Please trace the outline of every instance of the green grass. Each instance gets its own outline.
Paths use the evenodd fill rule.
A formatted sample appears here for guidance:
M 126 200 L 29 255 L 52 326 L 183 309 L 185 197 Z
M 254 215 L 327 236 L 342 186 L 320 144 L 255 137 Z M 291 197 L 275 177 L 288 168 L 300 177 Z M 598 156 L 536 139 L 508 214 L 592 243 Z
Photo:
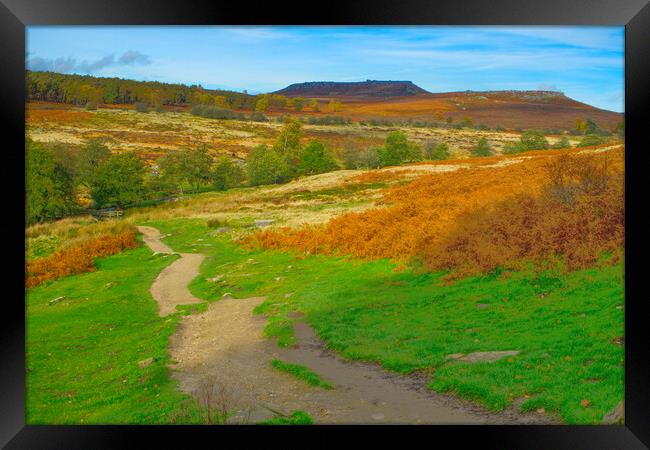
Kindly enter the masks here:
M 328 382 L 321 379 L 319 375 L 304 366 L 285 362 L 278 359 L 273 359 L 271 365 L 276 369 L 291 375 L 305 382 L 309 385 L 315 387 L 319 387 L 328 390 L 334 387 Z
M 289 311 L 301 311 L 328 347 L 351 359 L 376 362 L 388 369 L 404 373 L 421 370 L 431 374 L 430 387 L 436 391 L 453 392 L 497 411 L 522 398 L 524 410 L 542 408 L 569 423 L 596 423 L 623 398 L 624 348 L 614 342 L 624 334 L 624 272 L 622 264 L 600 266 L 564 275 L 550 271 L 540 274 L 531 271 L 466 278 L 449 285 L 443 283 L 441 273 L 420 273 L 412 269 L 395 272 L 395 265 L 385 260 L 366 262 L 339 257 L 308 256 L 275 251 L 249 250 L 233 244 L 221 235 L 211 236 L 204 220 L 178 220 L 150 222 L 164 233 L 173 233 L 165 241 L 177 251 L 201 251 L 209 256 L 201 267 L 201 275 L 189 285 L 194 295 L 210 301 L 218 300 L 227 291 L 240 298 L 263 295 L 268 298 L 256 311 L 271 316 L 266 334 L 277 337 L 281 346 L 295 343 Z M 446 360 L 448 354 L 519 349 L 520 355 L 494 362 L 470 364 Z M 218 274 L 225 275 L 218 283 L 206 281 Z M 191 247 L 195 243 L 211 244 L 203 247 Z M 588 407 L 581 406 L 582 400 L 589 400 Z
M 258 423 L 261 425 L 309 425 L 313 424 L 313 419 L 305 412 L 301 410 L 296 410 L 288 417 L 277 416 L 273 418 L 263 422 Z
M 168 338 L 177 326 L 178 315 L 162 318 L 158 316 L 156 304 L 149 294 L 149 288 L 159 272 L 177 257 L 153 256 L 147 247 L 140 247 L 114 256 L 97 259 L 97 271 L 63 278 L 29 290 L 27 294 L 26 351 L 27 386 L 26 405 L 26 423 L 31 424 L 103 424 L 198 423 L 200 419 L 190 398 L 177 390 L 176 383 L 170 379 L 166 365 L 171 363 L 168 352 Z M 154 357 L 154 363 L 140 369 L 138 362 Z M 53 304 L 48 301 L 61 296 L 66 298 Z

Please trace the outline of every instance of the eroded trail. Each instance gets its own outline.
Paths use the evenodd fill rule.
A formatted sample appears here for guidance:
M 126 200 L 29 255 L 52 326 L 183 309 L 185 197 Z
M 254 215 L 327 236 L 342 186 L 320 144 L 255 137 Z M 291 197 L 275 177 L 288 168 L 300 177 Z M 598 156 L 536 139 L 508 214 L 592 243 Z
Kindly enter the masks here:
M 211 304 L 205 313 L 184 316 L 170 343 L 173 375 L 179 382 L 181 389 L 204 403 L 208 397 L 214 409 L 225 408 L 239 412 L 230 422 L 255 422 L 280 414 L 288 414 L 295 410 L 304 410 L 318 423 L 350 423 L 369 424 L 375 423 L 432 424 L 522 423 L 549 423 L 549 418 L 532 413 L 525 415 L 511 411 L 492 413 L 457 398 L 436 394 L 426 389 L 426 379 L 407 377 L 385 371 L 376 365 L 345 361 L 325 348 L 306 323 L 300 321 L 295 328 L 299 346 L 289 349 L 279 348 L 273 341 L 264 337 L 263 330 L 267 322 L 265 317 L 253 314 L 254 308 L 265 300 L 261 298 L 236 299 L 227 297 Z M 271 361 L 275 358 L 306 366 L 334 385 L 332 390 L 310 387 L 302 381 L 272 368 Z M 196 275 L 182 274 L 180 265 L 177 270 L 169 272 L 166 277 L 180 277 L 177 286 Z M 173 299 L 173 293 L 168 292 L 166 299 Z M 163 300 L 169 304 L 176 302 Z M 155 235 L 148 231 L 150 237 Z
M 180 253 L 180 258 L 162 271 L 151 286 L 150 292 L 159 305 L 159 313 L 161 317 L 174 313 L 177 305 L 200 303 L 205 302 L 193 296 L 186 286 L 199 274 L 199 269 L 205 255 L 190 253 Z M 160 240 L 162 236 L 158 230 L 151 227 L 139 226 L 138 230 L 142 233 L 144 242 L 155 252 L 170 254 L 175 253 Z

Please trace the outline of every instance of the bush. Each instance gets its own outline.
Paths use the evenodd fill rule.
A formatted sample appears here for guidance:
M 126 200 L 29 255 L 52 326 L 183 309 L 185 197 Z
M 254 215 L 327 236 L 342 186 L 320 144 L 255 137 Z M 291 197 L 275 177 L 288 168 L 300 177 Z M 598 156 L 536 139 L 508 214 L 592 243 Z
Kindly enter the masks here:
M 163 113 L 165 112 L 164 108 L 162 104 L 157 104 L 155 107 L 155 111 L 158 113 Z
M 149 107 L 147 103 L 141 102 L 135 102 L 134 105 L 136 111 L 141 113 L 145 113 L 149 112 Z
M 329 116 L 317 117 L 312 116 L 308 118 L 308 123 L 318 125 L 343 125 L 352 123 L 351 119 L 339 116 L 327 115 Z
M 494 153 L 488 142 L 486 138 L 480 138 L 478 145 L 471 149 L 471 154 L 476 157 L 483 156 L 489 156 L 494 154 Z
M 534 150 L 538 150 L 547 149 L 549 145 L 544 135 L 541 131 L 535 130 L 528 130 L 521 135 L 519 143 L 520 147 L 523 151 Z
M 203 117 L 212 119 L 231 120 L 243 120 L 245 117 L 245 115 L 229 109 L 215 106 L 203 105 L 195 105 L 191 110 L 191 114 Z
M 259 122 L 267 122 L 268 120 L 267 116 L 266 116 L 261 112 L 255 111 L 257 112 L 253 112 L 250 116 L 250 120 L 252 121 Z
M 581 141 L 577 144 L 577 147 L 583 147 L 599 145 L 605 143 L 605 139 L 602 138 L 602 137 L 595 134 L 588 134 L 583 137 Z
M 129 248 L 135 248 L 137 244 L 134 229 L 115 235 L 106 235 L 84 241 L 78 245 L 60 250 L 47 257 L 31 261 L 26 263 L 26 276 L 25 283 L 28 288 L 36 286 L 46 281 L 55 279 L 65 276 L 82 273 L 94 270 L 94 261 L 97 257 L 113 255 Z
M 97 110 L 97 104 L 94 102 L 87 102 L 85 106 L 85 109 L 88 110 Z
M 562 136 L 552 147 L 554 149 L 559 149 L 570 148 L 571 146 L 570 142 L 566 136 Z

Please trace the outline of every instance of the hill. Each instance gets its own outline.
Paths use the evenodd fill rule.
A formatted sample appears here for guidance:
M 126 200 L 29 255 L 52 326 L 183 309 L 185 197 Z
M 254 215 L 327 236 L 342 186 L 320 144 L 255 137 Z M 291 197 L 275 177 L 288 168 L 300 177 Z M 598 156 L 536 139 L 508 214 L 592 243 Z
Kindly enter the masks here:
M 333 97 L 357 97 L 386 98 L 412 96 L 423 94 L 428 94 L 428 92 L 410 81 L 388 81 L 369 80 L 361 82 L 338 82 L 324 81 L 297 83 L 272 93 L 289 97 L 295 97 L 300 96 L 312 98 Z

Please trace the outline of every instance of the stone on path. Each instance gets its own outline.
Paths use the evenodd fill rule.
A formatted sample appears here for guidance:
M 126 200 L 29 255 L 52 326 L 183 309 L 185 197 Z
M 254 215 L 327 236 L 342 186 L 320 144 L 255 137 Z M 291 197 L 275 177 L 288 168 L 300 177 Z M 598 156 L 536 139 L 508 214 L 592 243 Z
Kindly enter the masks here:
M 611 411 L 604 416 L 603 421 L 604 424 L 624 424 L 624 400 L 621 400 Z

